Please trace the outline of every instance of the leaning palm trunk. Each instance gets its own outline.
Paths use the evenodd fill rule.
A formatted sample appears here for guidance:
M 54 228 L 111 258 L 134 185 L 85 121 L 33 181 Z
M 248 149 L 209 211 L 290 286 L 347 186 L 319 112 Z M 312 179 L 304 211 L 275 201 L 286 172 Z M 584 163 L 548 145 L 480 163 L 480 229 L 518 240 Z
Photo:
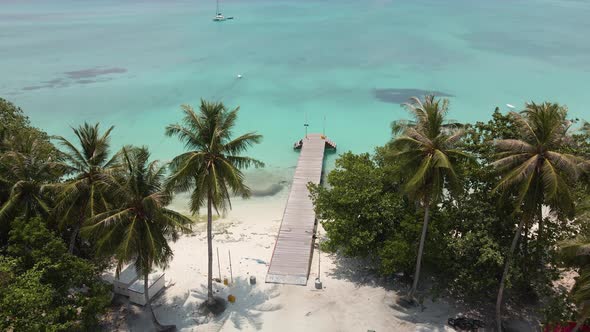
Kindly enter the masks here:
M 208 298 L 207 300 L 210 306 L 214 303 L 212 283 L 213 263 L 212 238 L 212 196 L 210 192 L 208 195 L 208 201 L 207 231 L 208 253 Z
M 416 263 L 415 272 L 413 283 L 412 287 L 408 295 L 409 300 L 413 301 L 415 293 L 417 289 L 419 277 L 420 275 L 421 263 L 426 236 L 429 222 L 430 214 L 429 216 L 430 205 L 429 198 L 425 198 L 425 206 L 423 226 L 422 231 L 418 252 Z
M 74 227 L 73 231 L 70 238 L 68 252 L 71 254 L 73 254 L 77 238 L 80 231 L 80 225 L 78 224 L 77 223 Z
M 544 228 L 545 228 L 543 216 L 542 211 L 542 205 L 539 205 L 537 212 L 538 216 L 538 227 L 537 250 L 537 262 L 539 266 L 539 269 L 542 269 L 544 265 L 544 253 L 545 249 L 543 245 L 544 235 Z
M 508 254 L 505 263 L 503 274 L 501 280 L 497 297 L 496 308 L 496 318 L 497 330 L 501 332 L 502 330 L 502 326 L 501 309 L 504 289 L 506 280 L 508 276 L 510 266 L 518 241 L 521 233 L 525 223 L 525 219 L 523 217 L 520 222 L 517 230 L 513 238 L 509 253 Z

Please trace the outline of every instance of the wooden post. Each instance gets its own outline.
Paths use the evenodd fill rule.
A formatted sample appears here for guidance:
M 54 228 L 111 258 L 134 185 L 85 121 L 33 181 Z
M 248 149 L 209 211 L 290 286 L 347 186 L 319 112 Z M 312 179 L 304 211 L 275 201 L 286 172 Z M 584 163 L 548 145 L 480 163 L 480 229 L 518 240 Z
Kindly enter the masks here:
M 318 239 L 318 279 L 320 279 L 321 268 L 320 259 L 321 255 L 320 238 L 320 234 L 318 229 L 317 241 Z
M 229 249 L 228 250 L 229 257 L 230 273 L 231 282 L 233 285 L 233 275 L 232 268 L 231 257 L 231 253 Z
M 217 253 L 218 267 L 219 279 L 220 283 L 222 281 L 221 277 L 220 266 L 219 248 L 217 248 Z
M 308 136 L 308 128 L 309 126 L 307 116 L 307 112 L 305 112 L 305 120 L 304 124 L 305 130 L 305 137 L 307 140 Z

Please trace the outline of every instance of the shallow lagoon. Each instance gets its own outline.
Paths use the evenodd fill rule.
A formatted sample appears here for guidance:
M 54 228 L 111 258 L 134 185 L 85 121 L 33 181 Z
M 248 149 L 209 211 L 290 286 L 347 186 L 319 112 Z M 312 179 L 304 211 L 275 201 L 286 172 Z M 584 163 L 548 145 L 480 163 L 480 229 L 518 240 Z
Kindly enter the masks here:
M 590 68 L 590 45 L 586 36 L 590 33 L 590 3 L 586 1 L 562 0 L 471 1 L 467 0 L 341 1 L 231 0 L 221 1 L 224 14 L 237 17 L 232 21 L 216 23 L 211 20 L 215 12 L 215 1 L 64 1 L 0 1 L 0 94 L 24 108 L 35 124 L 52 134 L 70 135 L 68 127 L 86 121 L 117 125 L 112 137 L 117 146 L 128 143 L 149 145 L 155 157 L 166 160 L 183 150 L 180 142 L 164 136 L 164 126 L 180 119 L 180 103 L 198 104 L 200 97 L 222 100 L 229 106 L 242 106 L 237 132 L 256 130 L 264 135 L 264 142 L 252 150 L 251 154 L 267 163 L 269 170 L 287 170 L 295 165 L 297 156 L 290 146 L 304 134 L 303 125 L 307 117 L 311 131 L 324 132 L 339 144 L 339 151 L 370 151 L 390 138 L 389 122 L 407 115 L 398 104 L 412 95 L 434 91 L 451 99 L 451 118 L 462 121 L 486 120 L 496 105 L 504 109 L 506 103 L 521 105 L 527 100 L 552 100 L 567 104 L 573 116 L 590 118 L 586 98 Z

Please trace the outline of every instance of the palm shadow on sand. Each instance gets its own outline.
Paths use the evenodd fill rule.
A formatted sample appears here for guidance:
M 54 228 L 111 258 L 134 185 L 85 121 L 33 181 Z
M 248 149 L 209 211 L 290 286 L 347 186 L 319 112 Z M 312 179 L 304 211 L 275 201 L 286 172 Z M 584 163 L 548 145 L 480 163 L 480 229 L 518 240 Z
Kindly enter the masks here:
M 213 317 L 199 317 L 202 324 L 211 324 L 217 327 L 218 332 L 228 320 L 233 324 L 236 329 L 241 329 L 247 326 L 250 326 L 257 330 L 261 330 L 263 326 L 262 313 L 280 310 L 283 306 L 271 303 L 272 299 L 280 295 L 278 291 L 278 286 L 274 285 L 269 288 L 255 284 L 250 286 L 248 279 L 240 277 L 234 280 L 234 283 L 227 287 L 218 284 L 213 287 L 217 290 L 215 295 L 226 299 L 229 294 L 233 295 L 236 299 L 235 303 L 228 303 L 225 311 L 220 315 Z M 200 304 L 207 299 L 207 288 L 203 285 L 198 289 L 192 289 L 190 296 L 197 298 Z M 200 315 L 197 309 L 194 315 Z

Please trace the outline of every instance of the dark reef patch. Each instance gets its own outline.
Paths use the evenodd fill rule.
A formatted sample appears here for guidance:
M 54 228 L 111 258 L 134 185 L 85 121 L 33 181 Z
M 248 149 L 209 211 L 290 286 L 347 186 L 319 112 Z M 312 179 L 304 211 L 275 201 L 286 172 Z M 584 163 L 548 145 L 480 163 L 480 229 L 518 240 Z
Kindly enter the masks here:
M 68 78 L 73 79 L 78 79 L 91 78 L 104 75 L 113 74 L 120 74 L 128 71 L 124 68 L 115 67 L 111 68 L 103 68 L 105 69 L 97 68 L 90 68 L 81 70 L 73 71 L 69 71 L 64 73 Z
M 74 71 L 64 72 L 65 77 L 60 77 L 45 81 L 42 81 L 40 85 L 25 86 L 21 89 L 25 91 L 44 89 L 47 88 L 59 88 L 66 87 L 77 84 L 90 84 L 100 82 L 108 81 L 114 78 L 108 76 L 104 77 L 105 75 L 126 73 L 128 69 L 116 67 L 110 68 L 92 68 Z
M 41 82 L 47 85 L 56 86 L 64 83 L 64 79 L 62 78 L 58 78 L 50 80 Z
M 380 89 L 374 89 L 373 92 L 375 98 L 382 102 L 397 104 L 401 104 L 409 101 L 410 97 L 422 97 L 429 94 L 433 94 L 439 97 L 454 97 L 454 95 L 448 93 L 437 91 L 417 89 L 411 89 L 403 88 L 405 89 L 395 88 L 384 88 Z
M 83 79 L 75 81 L 80 84 L 86 84 L 98 82 L 98 80 Z
M 273 196 L 277 194 L 283 189 L 284 185 L 283 183 L 276 183 L 264 188 L 253 188 L 251 189 L 251 193 L 253 197 L 264 197 Z
M 26 86 L 22 88 L 22 90 L 29 91 L 36 90 L 44 88 L 44 86 Z

